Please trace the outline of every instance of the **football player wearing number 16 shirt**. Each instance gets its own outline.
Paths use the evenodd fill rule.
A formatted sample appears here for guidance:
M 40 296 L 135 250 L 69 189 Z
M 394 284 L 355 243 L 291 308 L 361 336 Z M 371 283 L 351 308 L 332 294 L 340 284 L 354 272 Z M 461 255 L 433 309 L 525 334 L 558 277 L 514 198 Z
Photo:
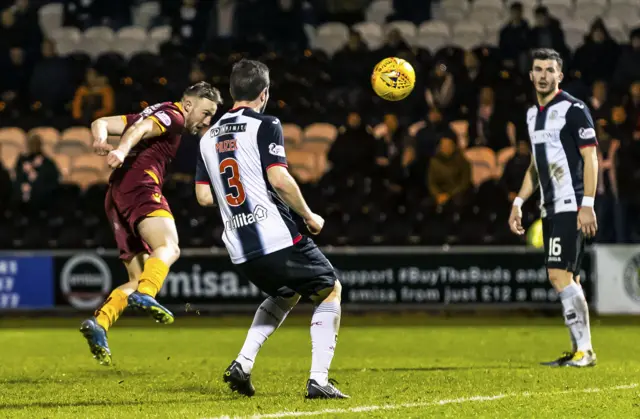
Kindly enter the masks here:
M 520 236 L 525 232 L 521 223 L 522 215 L 521 206 L 539 185 L 541 192 L 545 258 L 549 279 L 561 299 L 565 323 L 569 330 L 573 349 L 559 358 L 543 365 L 580 367 L 595 366 L 596 356 L 592 348 L 588 307 L 580 282 L 579 274 L 585 239 L 596 235 L 597 223 L 593 207 L 597 184 L 598 164 L 596 147 L 597 143 L 595 129 L 588 109 L 583 102 L 560 90 L 559 85 L 563 78 L 561 57 L 556 51 L 549 49 L 533 50 L 533 61 L 530 76 L 535 88 L 538 103 L 527 111 L 527 125 L 531 143 L 532 159 L 517 198 L 513 202 L 509 223 L 511 230 Z
M 242 60 L 234 65 L 230 78 L 230 92 L 235 102 L 234 106 L 201 137 L 196 170 L 196 195 L 200 204 L 205 206 L 212 205 L 217 201 L 224 224 L 223 240 L 233 262 L 242 276 L 253 283 L 269 296 L 259 307 L 239 355 L 226 370 L 223 377 L 233 391 L 249 396 L 255 393 L 250 376 L 258 351 L 270 335 L 274 333 L 302 296 L 314 302 L 314 311 L 311 322 L 312 359 L 310 375 L 306 388 L 306 398 L 347 398 L 327 377 L 336 346 L 341 314 L 341 287 L 334 268 L 310 238 L 301 235 L 290 213 L 290 208 L 301 216 L 312 234 L 319 234 L 325 221 L 309 209 L 295 181 L 288 172 L 282 128 L 279 119 L 263 114 L 269 97 L 269 69 L 259 61 Z

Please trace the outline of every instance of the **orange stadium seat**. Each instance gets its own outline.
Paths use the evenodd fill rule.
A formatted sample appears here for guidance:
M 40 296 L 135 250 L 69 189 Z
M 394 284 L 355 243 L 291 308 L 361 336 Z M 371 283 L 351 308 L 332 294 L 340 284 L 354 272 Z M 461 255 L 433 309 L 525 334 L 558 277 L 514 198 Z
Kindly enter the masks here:
M 313 153 L 308 152 L 300 150 L 296 150 L 288 152 L 287 156 L 289 167 L 294 168 L 304 167 L 312 172 L 315 170 L 316 163 L 316 159 Z
M 495 177 L 499 179 L 502 175 L 506 164 L 516 153 L 515 147 L 508 147 L 502 149 L 497 152 L 497 164 Z
M 18 147 L 16 143 L 4 142 L 0 144 L 0 153 L 2 164 L 5 168 L 13 174 L 15 169 L 16 163 L 19 157 L 24 151 L 24 148 Z
M 66 180 L 67 182 L 72 183 L 77 185 L 84 191 L 90 186 L 97 183 L 101 183 L 102 176 L 99 172 L 85 171 L 78 171 L 76 172 L 72 172 Z
M 51 155 L 54 151 L 60 137 L 60 134 L 58 130 L 52 127 L 38 127 L 30 130 L 27 135 L 29 137 L 33 135 L 39 135 L 42 141 L 43 148 L 46 154 Z
M 26 149 L 26 134 L 22 129 L 14 127 L 10 127 L 6 128 L 0 128 L 0 143 L 11 143 L 18 147 L 22 149 Z
M 450 122 L 449 126 L 454 133 L 456 134 L 457 138 L 457 143 L 460 148 L 465 149 L 467 148 L 469 141 L 469 122 L 464 120 L 459 120 Z
M 304 130 L 304 141 L 307 142 L 324 142 L 333 143 L 336 138 L 338 133 L 337 129 L 334 125 L 326 123 L 315 123 L 307 126 Z
M 298 125 L 292 124 L 284 124 L 282 125 L 285 144 L 287 150 L 291 148 L 295 148 L 299 146 L 302 142 L 303 138 L 302 130 Z
M 473 185 L 477 187 L 486 181 L 491 179 L 495 176 L 496 170 L 496 160 L 495 153 L 490 149 L 486 147 L 473 147 L 464 151 L 465 156 L 472 166 L 472 179 Z
M 69 176 L 71 172 L 71 157 L 67 155 L 63 154 L 54 154 L 50 156 L 56 165 L 61 175 L 62 181 L 66 181 Z
M 64 131 L 56 147 L 56 152 L 75 156 L 87 153 L 91 150 L 92 138 L 90 130 L 85 127 L 72 127 Z
M 324 141 L 306 141 L 302 143 L 302 150 L 307 151 L 312 153 L 326 155 L 331 147 L 331 143 Z
M 72 161 L 72 173 L 80 172 L 94 172 L 100 174 L 105 171 L 105 169 L 107 166 L 106 157 L 93 154 L 86 154 L 75 157 Z

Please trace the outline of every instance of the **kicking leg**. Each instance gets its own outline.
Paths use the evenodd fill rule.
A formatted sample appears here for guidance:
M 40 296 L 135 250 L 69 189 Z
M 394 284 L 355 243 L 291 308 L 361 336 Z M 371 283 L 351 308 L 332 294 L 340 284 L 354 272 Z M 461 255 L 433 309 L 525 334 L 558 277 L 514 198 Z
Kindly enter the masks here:
M 257 355 L 261 347 L 266 341 L 278 328 L 284 321 L 289 313 L 298 302 L 301 296 L 297 294 L 289 298 L 276 297 L 268 297 L 260 306 L 257 310 L 243 346 L 238 356 L 226 370 L 223 378 L 229 385 L 232 390 L 244 395 L 251 397 L 255 394 L 255 390 L 251 382 L 250 375 Z
M 124 263 L 128 273 L 129 281 L 115 289 L 98 309 L 94 312 L 94 318 L 87 319 L 82 324 L 80 330 L 88 342 L 91 352 L 101 365 L 111 365 L 112 362 L 110 350 L 108 346 L 107 333 L 110 328 L 117 320 L 127 306 L 127 299 L 129 295 L 135 291 L 137 286 L 144 262 L 148 256 L 147 254 L 139 254 Z
M 174 316 L 170 311 L 158 303 L 155 298 L 162 286 L 169 272 L 170 266 L 178 259 L 180 252 L 178 242 L 178 236 L 174 220 L 168 216 L 154 216 L 143 219 L 138 225 L 138 232 L 144 241 L 152 250 L 150 256 L 146 261 L 140 276 L 136 291 L 129 296 L 128 303 L 132 306 L 148 313 L 158 322 L 166 324 L 174 323 Z
M 350 397 L 341 392 L 329 381 L 328 374 L 335 350 L 341 317 L 341 284 L 337 279 L 333 287 L 324 290 L 312 297 L 315 306 L 310 329 L 312 345 L 312 359 L 310 375 L 307 385 L 306 398 L 346 398 Z

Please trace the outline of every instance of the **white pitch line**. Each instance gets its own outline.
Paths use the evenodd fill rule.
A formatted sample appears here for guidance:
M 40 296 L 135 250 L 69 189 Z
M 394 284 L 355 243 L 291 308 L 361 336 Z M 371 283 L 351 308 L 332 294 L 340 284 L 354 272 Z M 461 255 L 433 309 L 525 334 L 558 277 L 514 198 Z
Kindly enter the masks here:
M 342 414 L 366 412 L 382 410 L 394 410 L 412 408 L 419 408 L 439 406 L 453 404 L 460 404 L 472 402 L 485 402 L 507 398 L 520 397 L 534 397 L 547 396 L 577 393 L 590 393 L 607 392 L 632 389 L 637 388 L 637 383 L 602 388 L 593 388 L 557 391 L 545 392 L 530 392 L 501 394 L 485 396 L 479 396 L 463 397 L 452 399 L 446 399 L 429 402 L 423 402 L 396 404 L 375 405 L 346 408 L 337 408 L 323 409 L 315 411 L 285 411 L 267 414 L 260 414 L 248 416 L 221 416 L 213 418 L 204 418 L 208 419 L 261 419 L 312 416 L 331 414 Z

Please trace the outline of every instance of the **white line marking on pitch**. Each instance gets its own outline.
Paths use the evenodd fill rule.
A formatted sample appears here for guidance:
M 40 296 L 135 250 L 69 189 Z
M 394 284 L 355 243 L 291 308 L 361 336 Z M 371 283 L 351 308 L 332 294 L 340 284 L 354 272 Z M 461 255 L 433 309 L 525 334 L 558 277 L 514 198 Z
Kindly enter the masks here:
M 314 411 L 286 411 L 267 414 L 260 414 L 248 416 L 220 416 L 212 419 L 238 419 L 242 418 L 251 419 L 283 418 L 290 417 L 315 416 L 329 414 L 342 414 L 366 412 L 381 410 L 391 410 L 438 406 L 452 404 L 460 404 L 472 402 L 485 402 L 507 398 L 520 397 L 534 397 L 547 396 L 576 393 L 593 393 L 625 390 L 637 388 L 638 384 L 634 383 L 630 384 L 603 388 L 593 388 L 569 390 L 546 392 L 530 392 L 490 395 L 491 396 L 480 396 L 462 397 L 454 399 L 446 399 L 429 402 L 424 402 L 397 404 L 393 404 L 362 406 L 347 408 L 341 408 L 325 409 Z

